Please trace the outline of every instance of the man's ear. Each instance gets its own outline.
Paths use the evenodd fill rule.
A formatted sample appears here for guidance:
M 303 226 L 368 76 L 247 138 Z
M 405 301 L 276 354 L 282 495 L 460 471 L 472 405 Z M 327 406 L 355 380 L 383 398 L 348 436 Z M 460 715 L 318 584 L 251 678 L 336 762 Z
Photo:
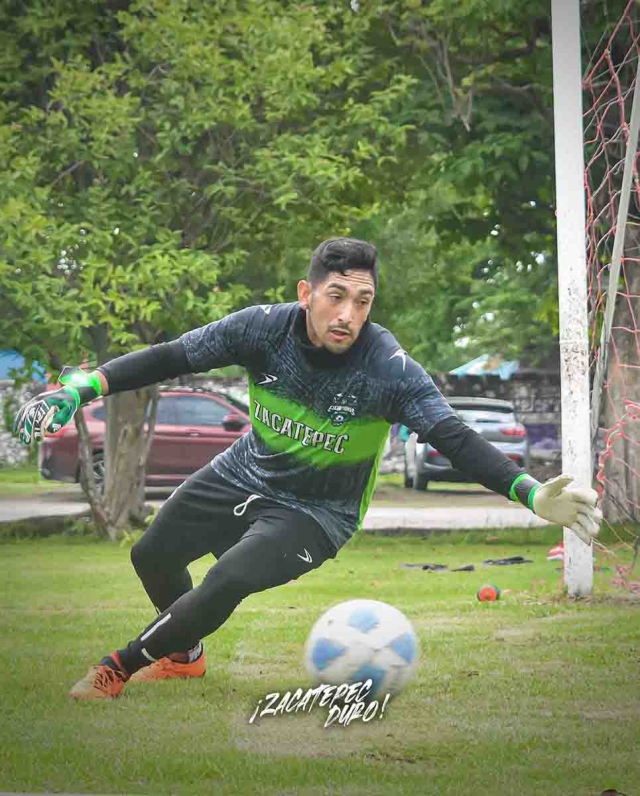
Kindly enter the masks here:
M 300 304 L 303 309 L 308 309 L 311 295 L 312 291 L 312 284 L 304 280 L 300 280 L 297 285 L 298 299 Z

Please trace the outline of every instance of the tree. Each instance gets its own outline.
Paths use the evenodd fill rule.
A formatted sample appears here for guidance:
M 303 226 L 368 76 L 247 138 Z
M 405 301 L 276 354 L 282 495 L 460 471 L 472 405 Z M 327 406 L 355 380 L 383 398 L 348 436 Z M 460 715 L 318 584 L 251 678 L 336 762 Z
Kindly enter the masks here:
M 181 330 L 215 319 L 254 295 L 277 296 L 289 256 L 369 215 L 386 184 L 393 185 L 393 161 L 404 146 L 409 127 L 395 112 L 413 83 L 393 62 L 380 62 L 366 39 L 375 19 L 372 13 L 355 15 L 347 8 L 251 0 L 239 3 L 174 0 L 8 3 L 0 40 L 2 55 L 0 121 L 0 247 L 1 329 L 8 343 L 55 371 L 68 362 L 104 362 L 119 353 L 176 336 Z M 91 497 L 99 526 L 114 538 L 140 511 L 148 439 L 143 422 L 151 396 L 145 391 L 107 398 L 107 473 L 105 501 Z
M 356 227 L 381 242 L 389 284 L 411 286 L 385 294 L 379 318 L 391 322 L 406 346 L 432 369 L 447 369 L 482 351 L 497 351 L 509 356 L 523 356 L 530 362 L 543 360 L 555 345 L 558 329 L 554 242 L 552 107 L 550 24 L 547 2 L 490 4 L 482 0 L 467 0 L 454 6 L 441 2 L 422 3 L 409 1 L 380 3 L 379 12 L 385 24 L 376 34 L 377 47 L 401 60 L 402 70 L 416 79 L 402 113 L 413 129 L 402 163 L 403 202 Z

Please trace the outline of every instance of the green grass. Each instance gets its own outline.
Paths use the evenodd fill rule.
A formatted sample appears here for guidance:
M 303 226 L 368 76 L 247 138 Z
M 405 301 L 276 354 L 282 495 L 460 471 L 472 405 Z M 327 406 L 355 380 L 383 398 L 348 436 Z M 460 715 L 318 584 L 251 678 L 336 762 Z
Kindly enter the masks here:
M 485 487 L 480 484 L 460 482 L 438 482 L 434 481 L 429 484 L 427 491 L 446 492 L 475 492 L 484 493 L 489 491 Z M 383 486 L 396 487 L 404 489 L 404 477 L 402 473 L 387 473 L 377 476 L 377 486 Z
M 502 531 L 492 545 L 474 543 L 474 534 L 429 539 L 360 535 L 332 562 L 296 582 L 246 599 L 220 631 L 207 640 L 208 674 L 202 681 L 131 685 L 119 701 L 100 704 L 73 704 L 65 694 L 90 664 L 140 631 L 154 615 L 129 563 L 126 547 L 78 539 L 13 542 L 0 547 L 1 668 L 0 785 L 3 791 L 152 794 L 298 794 L 486 796 L 592 795 L 612 786 L 631 796 L 640 781 L 640 763 L 633 739 L 640 737 L 639 638 L 640 600 L 609 585 L 613 572 L 596 571 L 596 597 L 574 602 L 563 597 L 557 562 L 546 562 L 547 543 L 521 536 L 522 546 L 504 541 L 513 537 Z M 269 693 L 307 686 L 301 651 L 313 622 L 330 604 L 356 597 L 371 597 L 398 605 L 412 620 L 421 641 L 421 664 L 415 680 L 386 710 L 382 720 L 324 728 L 327 708 L 247 722 L 259 700 Z M 475 564 L 475 573 L 436 573 L 400 567 L 401 563 Z M 487 581 L 503 588 L 502 600 L 483 605 L 475 599 L 476 589 Z M 482 560 L 522 554 L 535 563 L 502 568 L 482 566 Z M 196 583 L 212 562 L 204 559 L 192 567 Z M 630 555 L 620 550 L 615 559 L 598 561 L 601 566 L 630 561 Z
M 70 484 L 52 481 L 42 478 L 36 466 L 31 465 L 12 467 L 0 467 L 0 497 L 7 496 L 27 496 L 49 491 L 63 487 L 69 488 Z

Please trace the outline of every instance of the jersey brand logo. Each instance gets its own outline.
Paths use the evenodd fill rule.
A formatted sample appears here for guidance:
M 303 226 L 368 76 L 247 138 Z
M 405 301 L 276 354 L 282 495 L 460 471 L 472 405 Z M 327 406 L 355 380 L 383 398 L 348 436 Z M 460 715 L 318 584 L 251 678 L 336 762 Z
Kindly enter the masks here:
M 264 379 L 263 381 L 259 382 L 258 381 L 258 385 L 266 385 L 274 382 L 278 380 L 279 379 L 275 376 L 271 375 L 272 374 L 263 373 Z
M 269 315 L 271 311 L 272 307 L 272 305 L 260 305 L 261 309 L 265 312 L 266 315 Z
M 407 356 L 405 351 L 401 349 L 399 349 L 388 359 L 390 360 L 394 358 L 399 357 L 402 359 L 403 367 L 403 373 L 406 367 L 406 356 Z
M 306 548 L 304 548 L 304 555 L 298 553 L 297 556 L 304 561 L 308 563 L 312 563 L 312 558 L 310 554 Z
M 342 393 L 339 393 L 334 396 L 332 403 L 329 407 L 327 412 L 334 426 L 340 426 L 356 416 L 356 411 L 358 399 L 355 395 Z

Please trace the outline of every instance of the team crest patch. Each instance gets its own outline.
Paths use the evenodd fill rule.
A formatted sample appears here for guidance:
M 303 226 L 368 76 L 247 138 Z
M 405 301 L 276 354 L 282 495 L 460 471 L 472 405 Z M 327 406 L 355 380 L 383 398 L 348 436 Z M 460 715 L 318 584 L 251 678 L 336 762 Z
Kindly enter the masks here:
M 334 426 L 340 426 L 349 420 L 353 419 L 356 415 L 358 399 L 355 395 L 340 393 L 335 395 L 331 404 L 327 412 Z

